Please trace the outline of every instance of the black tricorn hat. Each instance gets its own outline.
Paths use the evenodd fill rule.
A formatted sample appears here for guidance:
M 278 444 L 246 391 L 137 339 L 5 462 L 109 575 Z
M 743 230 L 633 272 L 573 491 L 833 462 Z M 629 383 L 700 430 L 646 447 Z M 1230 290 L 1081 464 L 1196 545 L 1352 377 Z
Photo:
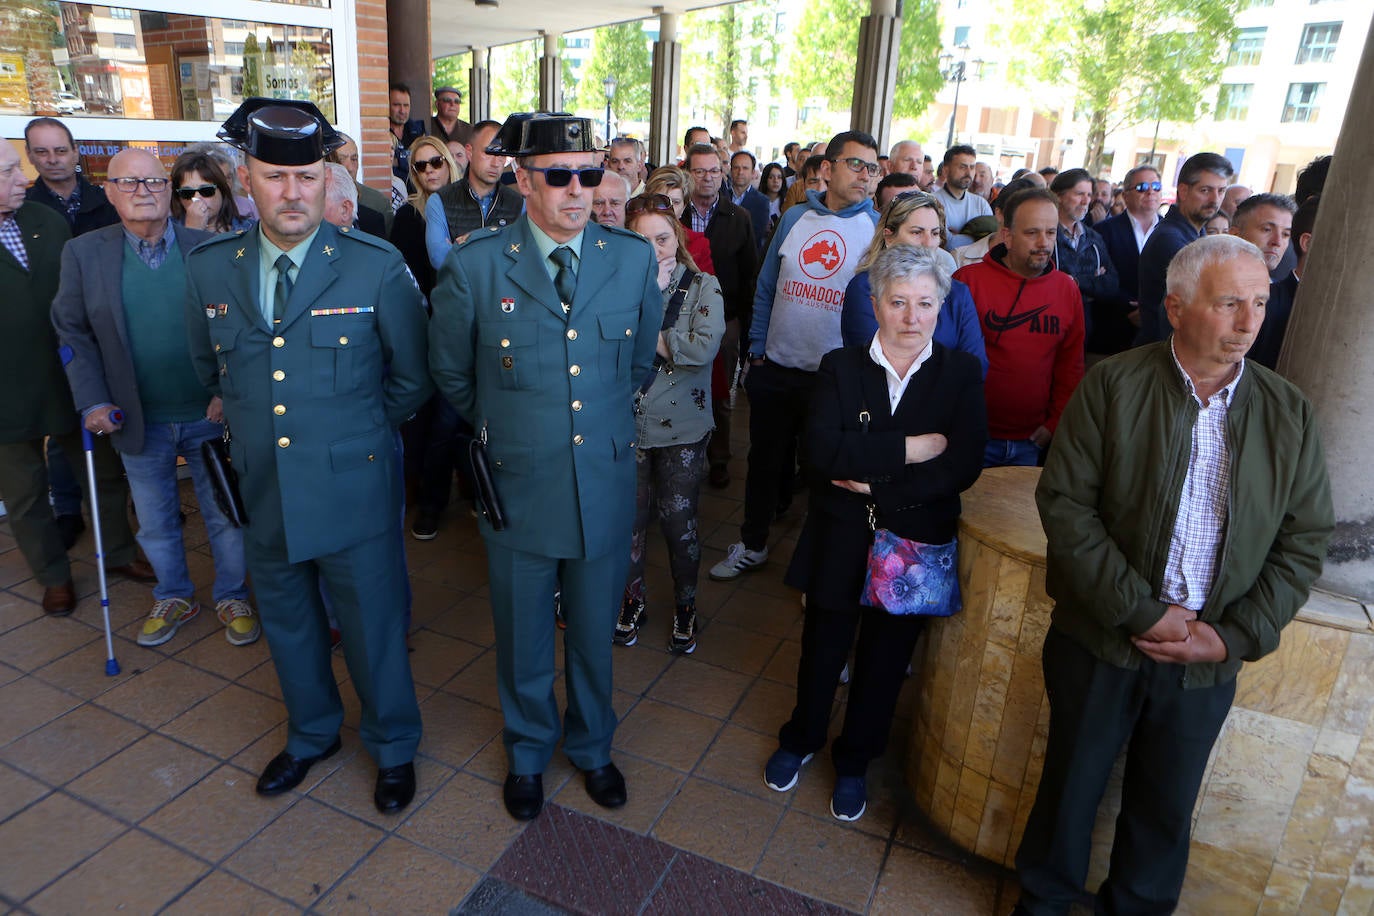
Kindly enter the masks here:
M 245 100 L 223 124 L 216 136 L 252 157 L 274 165 L 307 165 L 319 161 L 346 142 L 312 102 L 295 100 L 254 97 Z
M 490 155 L 525 156 L 559 152 L 583 152 L 596 151 L 590 120 L 573 116 L 566 112 L 519 112 L 509 116 L 485 151 Z

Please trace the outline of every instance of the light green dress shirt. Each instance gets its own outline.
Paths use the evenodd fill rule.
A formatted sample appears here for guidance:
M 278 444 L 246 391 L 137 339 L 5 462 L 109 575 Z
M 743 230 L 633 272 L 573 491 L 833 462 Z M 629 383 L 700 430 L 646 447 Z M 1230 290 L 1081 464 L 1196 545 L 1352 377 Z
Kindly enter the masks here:
M 280 254 L 287 254 L 294 266 L 290 274 L 290 280 L 294 283 L 319 230 L 318 226 L 308 237 L 288 251 L 284 251 L 273 244 L 259 228 L 259 275 L 260 307 L 269 328 L 273 326 L 277 272 L 275 264 Z
M 580 232 L 573 238 L 566 243 L 561 244 L 552 239 L 530 220 L 528 224 L 532 237 L 541 256 L 543 265 L 551 280 L 557 276 L 558 267 L 550 258 L 551 253 L 558 247 L 567 247 L 574 253 L 572 268 L 576 276 L 580 269 L 580 255 L 585 231 Z

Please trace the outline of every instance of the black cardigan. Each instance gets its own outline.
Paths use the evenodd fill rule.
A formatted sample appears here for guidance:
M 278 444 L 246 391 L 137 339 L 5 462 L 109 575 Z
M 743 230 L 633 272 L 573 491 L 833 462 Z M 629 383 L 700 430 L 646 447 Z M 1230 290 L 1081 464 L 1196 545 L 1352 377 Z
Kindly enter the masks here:
M 812 415 L 806 437 L 807 464 L 814 476 L 810 512 L 827 517 L 831 524 L 861 526 L 866 537 L 869 502 L 876 504 L 878 525 L 902 537 L 930 543 L 945 543 L 955 536 L 960 509 L 959 494 L 973 484 L 981 472 L 987 433 L 981 366 L 970 354 L 950 350 L 936 342 L 932 354 L 910 381 L 894 414 L 890 411 L 885 371 L 873 361 L 866 346 L 844 347 L 825 355 L 818 370 L 812 402 Z M 938 432 L 948 439 L 947 451 L 926 463 L 905 464 L 905 437 Z M 835 478 L 870 482 L 871 498 L 830 484 Z M 860 413 L 866 409 L 870 416 L 866 432 L 861 428 Z

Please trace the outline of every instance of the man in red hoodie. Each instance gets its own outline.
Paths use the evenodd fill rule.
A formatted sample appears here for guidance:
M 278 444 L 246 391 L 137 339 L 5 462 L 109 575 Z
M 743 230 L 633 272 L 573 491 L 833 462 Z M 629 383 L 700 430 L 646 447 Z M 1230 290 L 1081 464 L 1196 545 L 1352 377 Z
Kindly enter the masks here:
M 1005 203 L 1000 240 L 981 261 L 962 268 L 954 276 L 969 286 L 978 312 L 989 361 L 985 386 L 989 433 L 983 466 L 1037 465 L 1050 441 L 1065 406 L 1084 373 L 1084 317 L 1081 296 L 1073 279 L 1053 266 L 1058 218 L 1058 197 L 1043 188 L 1021 190 Z

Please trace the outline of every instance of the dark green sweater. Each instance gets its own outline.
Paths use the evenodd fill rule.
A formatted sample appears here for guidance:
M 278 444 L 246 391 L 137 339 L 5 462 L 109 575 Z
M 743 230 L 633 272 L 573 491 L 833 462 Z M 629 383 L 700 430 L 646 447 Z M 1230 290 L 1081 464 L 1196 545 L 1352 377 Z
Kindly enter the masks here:
M 190 422 L 204 417 L 209 396 L 197 378 L 190 359 L 185 322 L 185 268 L 180 247 L 173 242 L 164 261 L 156 271 L 149 269 L 127 243 L 123 245 L 122 296 L 131 357 L 146 423 Z

